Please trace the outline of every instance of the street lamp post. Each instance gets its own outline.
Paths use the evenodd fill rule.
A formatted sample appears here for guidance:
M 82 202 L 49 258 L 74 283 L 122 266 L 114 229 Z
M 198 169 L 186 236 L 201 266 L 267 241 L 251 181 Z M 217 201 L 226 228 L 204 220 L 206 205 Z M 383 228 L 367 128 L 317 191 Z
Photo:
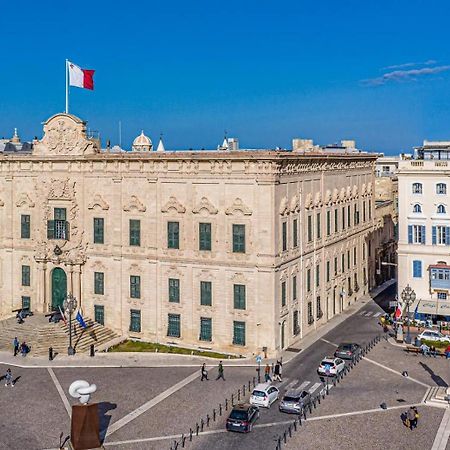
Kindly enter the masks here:
M 72 345 L 72 314 L 75 310 L 77 306 L 77 301 L 75 297 L 70 293 L 68 293 L 64 301 L 63 306 L 65 310 L 69 315 L 69 340 L 68 355 L 72 355 L 71 356 L 75 354 L 75 350 Z
M 411 344 L 410 327 L 410 319 L 409 315 L 410 309 L 410 305 L 414 303 L 416 299 L 416 294 L 414 290 L 408 284 L 404 289 L 401 294 L 401 297 L 407 308 L 407 317 L 408 321 L 407 326 L 407 335 L 405 341 L 407 344 Z

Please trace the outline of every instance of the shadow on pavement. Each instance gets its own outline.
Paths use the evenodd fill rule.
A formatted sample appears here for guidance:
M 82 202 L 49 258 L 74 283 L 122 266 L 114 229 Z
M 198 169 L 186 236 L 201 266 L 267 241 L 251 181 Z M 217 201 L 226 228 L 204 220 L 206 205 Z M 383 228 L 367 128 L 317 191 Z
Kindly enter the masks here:
M 109 402 L 100 402 L 98 405 L 98 409 L 100 428 L 100 439 L 103 444 L 111 419 L 111 415 L 107 414 L 109 411 L 117 408 L 117 404 Z
M 423 368 L 423 369 L 429 373 L 432 379 L 435 383 L 437 386 L 444 387 L 448 387 L 448 385 L 440 376 L 436 375 L 434 371 L 427 365 L 422 362 L 419 362 L 419 363 Z

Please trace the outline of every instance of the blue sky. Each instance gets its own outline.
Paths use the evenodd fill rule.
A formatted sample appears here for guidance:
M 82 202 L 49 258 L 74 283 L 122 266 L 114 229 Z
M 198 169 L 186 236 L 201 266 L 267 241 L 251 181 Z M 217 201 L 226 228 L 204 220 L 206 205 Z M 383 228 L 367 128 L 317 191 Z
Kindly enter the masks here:
M 226 2 L 195 0 L 189 1 L 67 2 L 28 1 L 4 2 L 1 7 L 2 35 L 0 42 L 0 135 L 10 135 L 15 125 L 26 139 L 42 135 L 41 121 L 64 109 L 64 60 L 68 58 L 82 67 L 96 70 L 94 92 L 71 88 L 71 112 L 88 121 L 90 128 L 100 131 L 103 139 L 118 142 L 118 121 L 122 122 L 123 145 L 127 148 L 142 128 L 156 142 L 161 131 L 167 148 L 212 148 L 222 141 L 224 132 L 239 138 L 242 147 L 290 147 L 292 137 L 311 138 L 323 144 L 354 138 L 361 148 L 389 153 L 408 151 L 424 139 L 450 139 L 450 41 L 448 37 L 449 4 L 445 1 L 396 0 L 372 2 L 352 1 L 300 1 L 230 0 Z

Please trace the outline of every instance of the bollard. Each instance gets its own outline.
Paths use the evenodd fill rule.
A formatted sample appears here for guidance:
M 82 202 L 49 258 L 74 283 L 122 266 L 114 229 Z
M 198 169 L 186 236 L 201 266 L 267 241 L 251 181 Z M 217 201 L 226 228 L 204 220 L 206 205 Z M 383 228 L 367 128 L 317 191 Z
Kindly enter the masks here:
M 189 441 L 192 442 L 193 432 L 192 428 L 190 428 L 189 437 Z
M 250 393 L 251 389 L 251 382 L 249 379 L 248 386 L 248 390 Z
M 320 406 L 321 401 L 320 396 L 320 394 L 317 398 L 319 404 Z
M 244 383 L 243 388 L 243 395 L 245 398 L 245 393 L 246 387 Z
M 284 431 L 283 436 L 283 440 L 286 445 L 287 442 L 287 436 L 286 431 Z
M 198 423 L 196 423 L 196 436 L 200 435 L 199 434 L 199 428 L 200 428 Z
M 238 398 L 238 401 L 240 401 L 240 392 L 241 392 L 239 388 L 238 391 L 238 396 L 237 394 Z
M 302 420 L 301 413 L 298 418 L 299 422 L 299 425 L 302 426 Z
M 226 398 L 225 403 L 225 409 L 227 412 L 228 408 L 228 401 Z
M 312 411 L 312 405 L 310 401 L 309 406 L 309 412 L 311 415 Z
M 278 437 L 278 446 L 281 450 L 281 437 Z
M 341 382 L 340 381 L 339 376 L 339 374 L 336 378 L 337 383 Z
M 293 424 L 294 426 L 294 431 L 297 431 L 297 423 L 295 420 Z
M 290 439 L 292 437 L 292 433 L 291 426 L 290 424 L 288 430 L 289 435 Z
M 336 384 L 336 380 L 337 379 L 333 378 L 333 385 L 335 388 Z
M 48 352 L 49 361 L 53 361 L 53 348 L 51 347 L 49 347 Z
M 315 410 L 316 408 L 316 401 L 317 400 L 313 399 L 313 406 Z
M 95 351 L 94 344 L 91 344 L 90 347 L 90 357 L 94 357 L 95 355 Z
M 210 419 L 209 414 L 207 414 L 207 422 L 206 420 L 207 427 L 209 427 Z
M 216 419 L 216 411 L 217 410 L 213 409 L 213 421 L 217 420 Z
M 201 432 L 203 432 L 204 426 L 204 422 L 203 418 L 201 418 L 201 422 L 200 427 Z
M 234 394 L 231 394 L 231 403 L 233 407 L 234 405 Z
M 173 449 L 176 450 L 177 450 L 178 446 L 178 445 L 177 441 L 174 441 Z
M 303 414 L 305 421 L 307 418 L 306 410 L 304 407 L 303 409 Z
M 253 377 L 252 382 L 254 388 L 256 385 L 255 381 L 255 377 Z
M 186 439 L 184 435 L 185 434 L 182 434 L 181 441 L 182 448 L 186 447 L 185 446 L 185 439 Z
M 220 402 L 219 407 L 219 415 L 222 416 L 222 406 Z

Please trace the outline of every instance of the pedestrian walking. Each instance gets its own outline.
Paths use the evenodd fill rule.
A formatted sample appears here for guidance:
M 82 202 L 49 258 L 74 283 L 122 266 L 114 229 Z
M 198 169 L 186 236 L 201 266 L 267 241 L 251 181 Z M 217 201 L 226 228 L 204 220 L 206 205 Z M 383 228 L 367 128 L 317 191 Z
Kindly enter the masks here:
M 13 341 L 13 346 L 14 356 L 17 356 L 19 349 L 20 343 L 17 337 L 15 337 Z
M 277 362 L 274 367 L 274 380 L 279 381 L 281 382 L 280 369 L 280 365 L 278 361 Z
M 208 380 L 208 372 L 206 368 L 206 364 L 204 362 L 201 369 L 201 381 L 205 380 L 204 379 Z
M 11 385 L 9 386 L 14 387 L 13 379 L 11 370 L 12 369 L 8 368 L 5 375 L 5 386 Z
M 216 380 L 223 379 L 225 381 L 224 375 L 224 371 L 222 361 L 220 361 L 218 367 L 218 375 L 216 379 Z
M 20 350 L 22 357 L 25 357 L 30 350 L 29 346 L 27 345 L 25 341 L 21 343 Z
M 281 358 L 278 362 L 280 367 L 279 370 L 280 381 L 282 381 L 282 368 L 283 365 L 282 362 Z
M 270 365 L 268 364 L 267 363 L 264 370 L 265 376 L 265 381 L 266 383 L 270 381 L 271 382 L 272 380 L 270 375 L 271 369 Z
M 410 430 L 414 430 L 412 429 L 415 428 L 415 412 L 412 406 L 410 408 L 407 413 L 407 418 L 409 425 Z
M 413 406 L 414 414 L 415 412 L 414 428 L 417 428 L 418 424 L 419 415 L 417 407 Z

